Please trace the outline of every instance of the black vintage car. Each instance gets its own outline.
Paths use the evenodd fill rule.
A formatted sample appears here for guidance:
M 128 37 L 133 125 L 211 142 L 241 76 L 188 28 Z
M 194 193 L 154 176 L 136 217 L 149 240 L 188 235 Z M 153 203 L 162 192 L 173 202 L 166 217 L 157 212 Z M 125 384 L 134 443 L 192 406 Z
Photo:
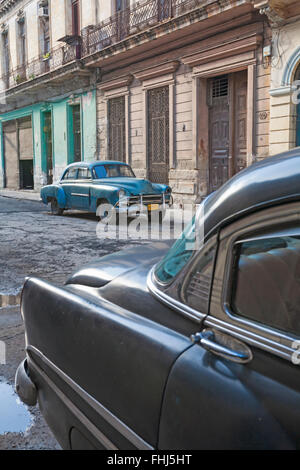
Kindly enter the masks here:
M 300 447 L 300 372 L 299 368 L 300 310 L 300 148 L 268 159 L 243 171 L 204 201 L 200 211 L 204 225 L 204 243 L 196 250 L 187 249 L 186 242 L 199 224 L 196 218 L 183 236 L 171 247 L 162 243 L 130 249 L 105 257 L 73 274 L 62 288 L 34 278 L 27 279 L 23 290 L 22 311 L 26 329 L 26 360 L 20 365 L 16 377 L 16 387 L 22 400 L 31 406 L 38 400 L 43 415 L 64 449 L 292 449 Z

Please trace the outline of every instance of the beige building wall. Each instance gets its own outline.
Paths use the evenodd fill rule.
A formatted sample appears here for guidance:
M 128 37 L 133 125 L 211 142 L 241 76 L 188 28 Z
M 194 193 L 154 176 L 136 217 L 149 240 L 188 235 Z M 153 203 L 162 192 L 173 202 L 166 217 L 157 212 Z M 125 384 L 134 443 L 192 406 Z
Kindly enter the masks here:
M 80 17 L 81 23 L 81 29 L 91 25 L 95 25 L 97 23 L 97 19 L 96 15 L 97 11 L 97 0 L 84 0 L 84 2 L 81 2 L 81 19 Z
M 270 151 L 271 155 L 294 148 L 296 144 L 296 107 L 293 101 L 293 83 L 296 70 L 300 62 L 300 20 L 273 29 L 273 53 L 271 79 L 270 100 Z
M 66 18 L 67 0 L 51 0 L 50 5 L 50 17 L 51 39 L 51 47 L 58 47 L 62 44 L 57 40 L 59 39 L 67 34 L 67 16 Z
M 173 190 L 174 202 L 184 204 L 193 202 L 198 194 L 205 196 L 209 190 L 208 182 L 209 170 L 209 145 L 206 135 L 208 131 L 208 117 L 206 79 L 196 78 L 192 68 L 181 64 L 175 73 L 156 78 L 148 83 L 149 87 L 167 84 L 173 89 L 174 101 L 170 108 L 170 112 L 173 116 L 173 151 L 170 144 L 170 160 L 169 183 Z M 143 82 L 135 77 L 135 72 L 131 71 L 134 77 L 132 82 L 129 86 L 103 91 L 103 85 L 99 84 L 97 96 L 97 115 L 98 141 L 101 161 L 108 158 L 108 108 L 107 104 L 109 98 L 124 95 L 128 95 L 128 149 L 129 157 L 128 162 L 132 165 L 137 177 L 147 177 L 147 134 L 145 93 L 147 92 L 147 80 Z M 253 122 L 248 123 L 251 133 L 253 130 L 253 153 L 249 154 L 248 164 L 269 156 L 270 95 L 269 97 L 270 69 L 269 64 L 262 64 L 262 51 L 261 46 L 257 52 L 257 60 L 254 70 L 254 78 L 252 98 L 254 103 L 248 103 L 253 109 Z
M 39 25 L 37 11 L 38 13 L 38 1 L 33 1 L 27 5 L 24 9 L 25 14 L 27 43 L 27 58 L 28 62 L 38 57 L 40 52 L 39 49 Z
M 97 23 L 99 23 L 106 20 L 107 19 L 113 14 L 113 7 L 112 9 L 113 4 L 113 0 L 96 0 L 97 2 Z

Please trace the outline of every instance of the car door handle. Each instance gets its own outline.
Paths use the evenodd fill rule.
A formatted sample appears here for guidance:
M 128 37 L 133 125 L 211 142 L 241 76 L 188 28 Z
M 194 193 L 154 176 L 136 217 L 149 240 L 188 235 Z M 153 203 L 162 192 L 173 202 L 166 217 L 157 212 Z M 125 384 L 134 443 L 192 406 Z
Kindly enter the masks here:
M 244 364 L 249 362 L 253 359 L 253 355 L 251 349 L 247 345 L 240 341 L 228 335 L 208 329 L 191 336 L 192 341 L 197 344 L 201 346 L 205 349 L 217 355 L 225 358 L 234 362 L 242 363 Z

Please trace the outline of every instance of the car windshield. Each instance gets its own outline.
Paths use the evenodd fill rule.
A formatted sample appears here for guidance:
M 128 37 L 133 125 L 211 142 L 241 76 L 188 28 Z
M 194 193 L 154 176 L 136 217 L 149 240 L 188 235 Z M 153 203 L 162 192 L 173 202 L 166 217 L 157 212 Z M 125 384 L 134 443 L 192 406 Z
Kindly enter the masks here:
M 135 176 L 130 166 L 126 165 L 118 164 L 104 164 L 106 165 L 102 165 L 96 166 L 94 168 L 94 174 L 96 179 L 106 178 L 125 177 L 135 178 Z
M 155 275 L 158 280 L 163 283 L 169 283 L 181 270 L 186 264 L 192 256 L 194 252 L 195 246 L 195 223 L 196 217 L 194 216 L 191 222 L 181 236 L 175 243 L 168 253 L 157 266 L 155 271 Z

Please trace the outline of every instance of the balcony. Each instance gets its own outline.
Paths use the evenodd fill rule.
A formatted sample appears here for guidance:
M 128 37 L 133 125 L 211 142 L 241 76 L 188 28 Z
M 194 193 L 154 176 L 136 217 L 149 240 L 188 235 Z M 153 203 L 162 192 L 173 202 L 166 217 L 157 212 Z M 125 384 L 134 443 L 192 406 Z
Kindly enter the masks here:
M 134 8 L 129 7 L 119 12 L 98 25 L 87 28 L 82 34 L 82 56 L 85 57 L 136 34 L 152 27 L 158 24 L 179 16 L 205 4 L 203 0 L 147 0 L 142 3 L 137 3 Z
M 75 70 L 80 70 L 85 66 L 79 63 L 79 59 L 84 59 L 97 52 L 157 25 L 162 24 L 204 5 L 208 1 L 200 0 L 146 0 L 132 7 L 129 7 L 112 16 L 100 24 L 89 27 L 82 31 L 80 39 L 80 45 L 66 44 L 51 50 L 48 54 L 39 57 L 1 76 L 6 93 L 13 93 L 22 86 L 27 85 L 33 86 L 40 77 L 39 83 L 48 78 L 50 73 L 53 72 L 54 76 L 59 75 L 59 71 L 65 69 L 68 64 L 75 63 L 76 65 Z
M 13 88 L 49 73 L 60 69 L 64 66 L 77 60 L 77 51 L 75 46 L 64 45 L 57 48 L 53 49 L 48 53 L 22 65 L 14 69 L 8 73 L 3 74 L 1 77 L 6 90 Z

